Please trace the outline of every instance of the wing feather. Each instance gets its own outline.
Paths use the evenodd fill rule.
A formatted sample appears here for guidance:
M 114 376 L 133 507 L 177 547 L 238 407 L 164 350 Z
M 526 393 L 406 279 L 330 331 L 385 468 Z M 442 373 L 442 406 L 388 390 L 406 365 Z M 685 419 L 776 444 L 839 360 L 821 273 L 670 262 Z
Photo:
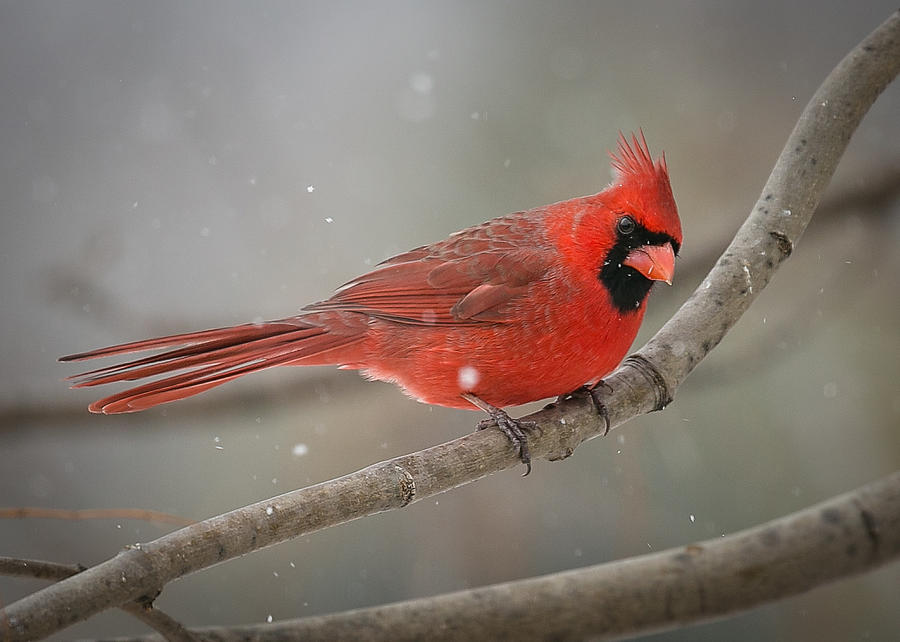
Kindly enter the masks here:
M 534 212 L 515 214 L 465 230 L 440 243 L 415 249 L 387 260 L 370 272 L 342 286 L 331 299 L 306 306 L 305 311 L 342 310 L 364 313 L 374 317 L 414 325 L 469 325 L 487 322 L 496 323 L 514 322 L 520 318 L 521 303 L 532 285 L 544 277 L 550 266 L 549 252 L 540 249 L 543 236 Z

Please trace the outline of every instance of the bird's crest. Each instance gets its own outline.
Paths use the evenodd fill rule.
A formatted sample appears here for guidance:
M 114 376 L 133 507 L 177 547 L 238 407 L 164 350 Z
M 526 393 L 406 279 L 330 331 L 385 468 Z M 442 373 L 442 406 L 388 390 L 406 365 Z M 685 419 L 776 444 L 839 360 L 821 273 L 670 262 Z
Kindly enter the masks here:
M 639 135 L 632 134 L 630 143 L 624 134 L 620 132 L 616 153 L 609 152 L 610 157 L 619 179 L 629 178 L 638 178 L 669 181 L 668 171 L 664 153 L 656 162 L 651 156 L 647 143 L 641 130 L 638 131 Z

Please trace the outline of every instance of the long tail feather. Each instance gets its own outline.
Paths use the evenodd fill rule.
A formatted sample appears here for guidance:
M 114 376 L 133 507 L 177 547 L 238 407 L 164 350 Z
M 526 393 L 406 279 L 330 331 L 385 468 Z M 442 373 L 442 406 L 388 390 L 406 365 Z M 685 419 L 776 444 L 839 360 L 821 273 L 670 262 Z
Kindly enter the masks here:
M 331 332 L 328 324 L 309 323 L 314 314 L 306 319 L 294 318 L 170 336 L 129 343 L 62 357 L 60 361 L 75 361 L 126 354 L 161 348 L 176 348 L 161 353 L 90 371 L 69 377 L 73 388 L 88 387 L 123 381 L 130 381 L 186 370 L 98 400 L 88 407 L 91 412 L 108 414 L 133 412 L 194 395 L 249 373 L 276 366 L 302 362 L 313 363 L 344 363 L 347 353 L 339 349 L 350 347 L 364 338 L 364 332 L 351 332 L 343 325 Z
M 229 340 L 234 344 L 253 339 L 296 330 L 299 323 L 294 319 L 284 319 L 262 323 L 251 323 L 235 326 L 167 336 L 122 344 L 61 357 L 57 360 L 64 362 L 79 361 L 124 354 L 180 345 L 196 345 L 218 340 Z M 299 327 L 310 327 L 305 324 Z

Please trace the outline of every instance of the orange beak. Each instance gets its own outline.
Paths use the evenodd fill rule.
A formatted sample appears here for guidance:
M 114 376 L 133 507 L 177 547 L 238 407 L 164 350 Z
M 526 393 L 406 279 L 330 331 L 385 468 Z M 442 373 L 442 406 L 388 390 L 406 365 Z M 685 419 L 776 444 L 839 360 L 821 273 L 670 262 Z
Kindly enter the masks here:
M 631 251 L 622 264 L 632 267 L 648 279 L 663 281 L 671 286 L 674 273 L 674 267 L 675 255 L 670 242 L 663 245 L 646 245 Z

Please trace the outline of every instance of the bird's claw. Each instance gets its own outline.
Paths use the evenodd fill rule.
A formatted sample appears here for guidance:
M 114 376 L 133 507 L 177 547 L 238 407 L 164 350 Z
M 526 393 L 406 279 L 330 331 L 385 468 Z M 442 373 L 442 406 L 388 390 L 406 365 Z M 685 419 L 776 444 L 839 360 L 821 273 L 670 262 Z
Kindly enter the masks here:
M 608 412 L 605 405 L 599 398 L 597 388 L 604 387 L 609 391 L 613 389 L 601 379 L 595 384 L 591 386 L 583 386 L 569 393 L 557 396 L 557 404 L 570 398 L 582 399 L 586 396 L 590 398 L 598 414 L 603 418 L 605 424 L 604 437 L 609 433 L 611 426 Z
M 533 421 L 520 420 L 514 419 L 502 409 L 490 405 L 474 395 L 464 393 L 463 397 L 486 412 L 489 416 L 476 424 L 476 430 L 482 430 L 496 426 L 512 443 L 519 458 L 526 467 L 526 471 L 522 476 L 527 476 L 531 471 L 531 458 L 528 446 L 526 433 L 537 428 L 537 423 Z
M 511 418 L 505 411 L 499 409 L 495 412 L 489 412 L 490 417 L 480 421 L 477 425 L 477 429 L 481 430 L 495 426 L 506 436 L 513 445 L 522 463 L 526 465 L 526 471 L 522 476 L 527 476 L 531 471 L 531 461 L 526 432 L 536 429 L 537 423 L 530 421 L 522 421 Z

